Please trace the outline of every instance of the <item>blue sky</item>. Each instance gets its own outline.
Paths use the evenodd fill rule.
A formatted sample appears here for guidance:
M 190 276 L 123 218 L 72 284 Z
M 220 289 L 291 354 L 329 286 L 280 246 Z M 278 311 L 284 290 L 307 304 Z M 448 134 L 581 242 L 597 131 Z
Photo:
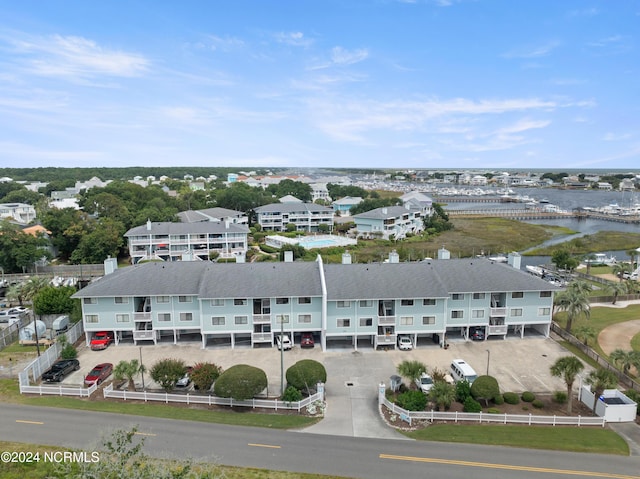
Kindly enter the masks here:
M 508 0 L 350 0 L 118 1 L 89 2 L 23 0 L 0 5 L 0 167 L 81 166 L 166 166 L 454 168 L 617 168 L 638 170 L 640 163 L 640 1 Z

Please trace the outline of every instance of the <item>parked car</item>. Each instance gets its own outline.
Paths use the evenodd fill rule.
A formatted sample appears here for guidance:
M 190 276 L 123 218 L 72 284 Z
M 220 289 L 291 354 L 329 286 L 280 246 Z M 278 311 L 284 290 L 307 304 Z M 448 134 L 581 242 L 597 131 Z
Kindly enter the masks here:
M 420 377 L 416 378 L 415 382 L 417 386 L 423 393 L 428 394 L 432 388 L 434 383 L 430 375 L 426 373 L 422 373 Z
M 179 379 L 178 380 L 175 385 L 176 388 L 184 388 L 188 387 L 191 383 L 191 379 L 190 375 L 193 369 L 193 367 L 189 366 L 190 367 L 187 367 L 184 376 Z
M 42 380 L 49 382 L 60 382 L 68 375 L 72 372 L 80 369 L 80 362 L 76 359 L 70 359 L 68 360 L 62 360 L 54 363 L 52 367 L 42 375 Z
M 106 378 L 112 374 L 113 370 L 113 363 L 102 363 L 95 366 L 86 376 L 83 383 L 87 386 L 93 385 L 94 383 L 98 385 L 102 383 Z
M 12 319 L 18 319 L 21 317 L 18 315 L 13 313 L 9 313 L 9 309 L 4 311 L 0 311 L 0 323 L 6 323 L 10 321 Z
M 300 344 L 301 348 L 313 348 L 314 346 L 314 338 L 312 333 L 302 333 L 301 338 Z
M 485 339 L 485 333 L 484 328 L 476 328 L 471 331 L 471 339 L 474 340 L 480 341 Z
M 287 335 L 277 335 L 275 339 L 277 348 L 280 350 L 288 350 L 292 349 L 292 344 L 289 336 Z
M 405 335 L 402 335 L 398 337 L 398 348 L 401 350 L 409 350 L 413 349 L 413 345 L 412 341 L 410 337 Z
M 113 341 L 113 333 L 106 331 L 102 331 L 100 332 L 96 332 L 90 342 L 90 348 L 93 350 L 102 350 L 107 348 Z

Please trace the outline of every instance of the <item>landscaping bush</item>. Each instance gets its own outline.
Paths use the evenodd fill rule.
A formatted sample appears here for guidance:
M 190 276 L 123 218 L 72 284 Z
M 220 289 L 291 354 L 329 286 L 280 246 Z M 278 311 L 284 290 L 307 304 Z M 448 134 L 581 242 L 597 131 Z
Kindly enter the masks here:
M 555 391 L 553 395 L 553 399 L 556 403 L 561 404 L 565 404 L 567 401 L 567 393 L 564 391 Z
M 640 392 L 639 392 L 635 390 L 628 390 L 624 392 L 625 395 L 635 402 L 636 402 L 637 406 L 637 415 L 640 415 Z
M 190 375 L 196 389 L 204 391 L 208 391 L 218 378 L 222 372 L 222 368 L 214 363 L 207 362 L 205 363 L 198 363 L 194 365 Z
M 486 375 L 478 377 L 473 383 L 470 388 L 471 397 L 477 401 L 483 401 L 488 407 L 488 401 L 496 396 L 500 393 L 498 383 L 494 377 Z
M 311 359 L 306 359 L 299 361 L 287 369 L 286 374 L 287 383 L 292 386 L 301 391 L 305 391 L 309 396 L 311 393 L 311 389 L 315 389 L 318 382 L 326 383 L 327 375 L 325 367 L 319 362 Z
M 267 377 L 264 371 L 258 368 L 244 364 L 235 365 L 223 372 L 214 384 L 214 394 L 220 397 L 232 398 L 238 400 L 246 400 L 252 398 L 264 390 L 267 386 Z
M 62 359 L 76 359 L 78 354 L 77 350 L 73 344 L 67 343 L 63 348 L 60 355 Z
M 260 244 L 259 249 L 260 247 L 260 250 L 266 253 L 270 253 L 271 254 L 275 253 L 279 251 L 277 248 L 274 248 L 265 244 Z
M 464 380 L 459 381 L 455 384 L 456 398 L 457 401 L 463 403 L 465 402 L 467 398 L 471 396 L 471 390 L 470 392 L 471 387 L 468 381 Z
M 490 408 L 485 412 L 492 414 L 501 414 L 501 411 L 499 409 L 495 408 Z
M 526 391 L 522 393 L 521 398 L 524 402 L 529 402 L 529 403 L 535 400 L 535 396 L 532 392 L 528 391 Z
M 167 392 L 172 390 L 179 379 L 184 376 L 186 369 L 185 362 L 180 359 L 165 358 L 157 361 L 150 370 L 151 378 L 163 388 Z
M 399 395 L 396 402 L 399 406 L 409 411 L 423 411 L 426 407 L 427 402 L 427 398 L 425 394 L 420 391 L 414 390 L 410 390 L 406 392 Z
M 301 392 L 299 390 L 292 386 L 288 386 L 285 390 L 283 395 L 282 397 L 282 401 L 291 402 L 297 402 L 302 400 L 303 396 Z
M 501 405 L 505 402 L 502 394 L 497 394 L 499 395 L 494 396 L 493 401 L 495 405 Z
M 534 399 L 531 403 L 535 408 L 542 409 L 544 406 L 544 402 L 539 399 Z
M 519 403 L 520 401 L 518 394 L 513 392 L 507 392 L 503 394 L 504 401 L 508 404 L 514 405 Z
M 482 407 L 480 403 L 473 398 L 474 397 L 468 396 L 464 403 L 463 410 L 464 412 L 477 413 L 478 413 L 482 411 Z

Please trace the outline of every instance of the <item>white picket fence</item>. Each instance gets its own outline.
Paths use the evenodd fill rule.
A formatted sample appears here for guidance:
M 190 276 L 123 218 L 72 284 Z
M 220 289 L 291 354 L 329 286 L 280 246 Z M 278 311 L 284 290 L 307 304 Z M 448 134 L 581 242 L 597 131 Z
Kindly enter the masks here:
M 95 392 L 98 386 L 95 384 L 87 388 L 81 387 L 71 387 L 59 385 L 50 385 L 26 386 L 20 385 L 20 393 L 27 393 L 43 395 L 73 396 L 88 397 Z
M 602 417 L 560 416 L 546 416 L 529 414 L 525 415 L 481 413 L 448 412 L 432 411 L 408 411 L 392 403 L 384 397 L 381 404 L 388 408 L 392 413 L 397 415 L 411 426 L 414 421 L 439 421 L 462 422 L 503 424 L 549 425 L 588 426 L 599 426 L 604 427 L 607 421 Z
M 113 383 L 108 385 L 103 390 L 104 398 L 114 398 L 126 400 L 132 400 L 155 401 L 167 403 L 201 404 L 234 407 L 267 408 L 277 410 L 300 410 L 309 406 L 319 401 L 324 402 L 324 393 L 323 388 L 319 388 L 317 393 L 302 400 L 297 402 L 290 402 L 278 400 L 260 399 L 253 399 L 241 401 L 230 398 L 223 398 L 211 395 L 193 394 L 175 394 L 164 392 L 130 391 L 113 389 Z

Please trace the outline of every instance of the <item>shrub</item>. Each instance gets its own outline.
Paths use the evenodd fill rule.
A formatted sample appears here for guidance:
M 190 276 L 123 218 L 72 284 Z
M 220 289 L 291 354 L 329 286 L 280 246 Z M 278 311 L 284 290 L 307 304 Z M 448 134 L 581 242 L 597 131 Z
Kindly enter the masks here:
M 526 391 L 522 393 L 521 398 L 524 402 L 529 402 L 529 403 L 535 400 L 535 396 L 532 392 L 528 391 Z
M 180 359 L 165 358 L 157 361 L 150 370 L 151 378 L 157 383 L 166 391 L 170 391 L 174 388 L 177 381 L 184 376 L 186 369 L 184 361 Z
M 478 401 L 483 400 L 487 406 L 488 405 L 488 401 L 496 396 L 500 393 L 498 383 L 494 377 L 486 375 L 478 377 L 473 383 L 470 388 L 471 397 Z
M 252 398 L 264 390 L 267 386 L 267 377 L 264 371 L 258 368 L 244 364 L 240 364 L 233 366 L 222 373 L 214 385 L 214 393 L 220 397 L 232 398 L 238 400 L 246 400 Z
M 297 402 L 302 400 L 303 396 L 301 392 L 299 390 L 292 386 L 288 386 L 284 392 L 283 397 L 282 395 L 282 400 L 288 402 Z
M 78 354 L 77 350 L 73 344 L 67 343 L 63 348 L 60 355 L 62 359 L 76 359 Z
M 431 371 L 431 376 L 434 382 L 440 381 L 444 381 L 445 379 L 446 373 L 444 370 L 437 368 L 439 367 L 434 367 Z
M 499 395 L 494 396 L 493 401 L 495 405 L 501 405 L 505 402 L 503 397 L 502 394 L 497 394 Z
M 263 251 L 263 252 L 272 254 L 278 252 L 278 249 L 272 247 L 265 244 L 260 244 L 259 248 Z
M 473 398 L 474 397 L 468 396 L 464 403 L 463 410 L 464 412 L 477 413 L 478 413 L 482 411 L 482 407 L 480 403 Z
M 327 376 L 325 367 L 317 361 L 309 359 L 303 360 L 299 361 L 287 369 L 285 377 L 286 376 L 287 383 L 299 390 L 306 391 L 310 396 L 312 388 L 314 390 L 318 382 L 326 382 Z
M 553 399 L 556 403 L 560 404 L 564 404 L 568 401 L 567 394 L 565 391 L 555 391 L 553 395 Z
M 511 392 L 507 392 L 503 394 L 504 401 L 508 404 L 514 405 L 519 403 L 520 401 L 519 396 L 515 393 Z
M 487 413 L 494 414 L 501 414 L 501 411 L 499 409 L 495 408 L 489 408 L 487 411 Z
M 427 398 L 425 394 L 420 391 L 414 390 L 410 390 L 406 392 L 401 394 L 397 398 L 397 404 L 401 407 L 407 410 L 412 411 L 421 411 L 425 409 L 427 404 Z
M 542 400 L 538 399 L 534 399 L 531 403 L 535 408 L 542 409 L 544 406 L 544 404 Z
M 625 395 L 635 402 L 636 402 L 637 406 L 637 415 L 640 415 L 640 392 L 639 392 L 635 390 L 628 390 L 624 392 Z
M 212 363 L 206 362 L 208 363 L 198 363 L 194 365 L 190 375 L 196 389 L 205 391 L 210 389 L 213 384 L 218 378 L 222 372 L 222 368 Z
M 471 396 L 470 385 L 468 381 L 464 380 L 459 381 L 455 384 L 456 398 L 457 401 L 463 403 L 465 402 L 467 398 Z

